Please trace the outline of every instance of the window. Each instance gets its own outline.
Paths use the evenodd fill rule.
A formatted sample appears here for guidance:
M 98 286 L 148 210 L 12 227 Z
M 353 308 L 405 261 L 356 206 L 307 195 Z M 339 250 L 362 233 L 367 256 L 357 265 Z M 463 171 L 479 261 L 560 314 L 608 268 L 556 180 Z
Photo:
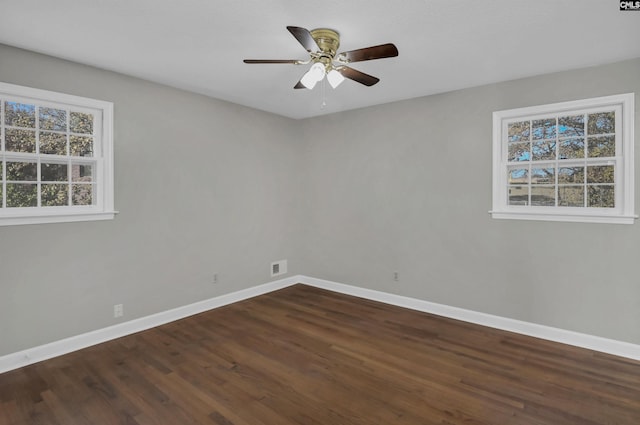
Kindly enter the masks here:
M 112 137 L 113 105 L 107 102 L 8 84 L 0 83 L 0 225 L 43 223 L 110 219 L 114 217 L 113 202 L 113 144 Z
M 493 117 L 493 218 L 616 223 L 632 224 L 634 220 L 633 179 L 633 137 L 634 93 L 494 112 Z

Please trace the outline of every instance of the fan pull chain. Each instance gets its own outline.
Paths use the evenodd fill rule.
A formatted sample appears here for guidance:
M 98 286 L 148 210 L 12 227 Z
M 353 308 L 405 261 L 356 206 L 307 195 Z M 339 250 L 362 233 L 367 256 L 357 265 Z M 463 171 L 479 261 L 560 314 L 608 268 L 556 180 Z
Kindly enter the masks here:
M 327 105 L 326 100 L 326 79 L 323 79 L 322 81 L 322 85 L 321 92 L 322 98 L 321 109 L 324 109 L 326 106 Z

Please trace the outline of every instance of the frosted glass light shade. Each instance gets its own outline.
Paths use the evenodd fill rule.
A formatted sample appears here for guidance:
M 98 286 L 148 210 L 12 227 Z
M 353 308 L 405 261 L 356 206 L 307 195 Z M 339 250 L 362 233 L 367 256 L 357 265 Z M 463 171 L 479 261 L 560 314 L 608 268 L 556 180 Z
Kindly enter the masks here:
M 345 78 L 341 73 L 334 69 L 332 69 L 327 75 L 327 79 L 329 82 L 332 88 L 337 88 L 345 79 Z
M 300 81 L 306 88 L 311 89 L 315 86 L 317 82 L 321 81 L 324 77 L 326 72 L 323 64 L 319 63 L 314 63 L 311 67 L 308 72 L 304 74 Z

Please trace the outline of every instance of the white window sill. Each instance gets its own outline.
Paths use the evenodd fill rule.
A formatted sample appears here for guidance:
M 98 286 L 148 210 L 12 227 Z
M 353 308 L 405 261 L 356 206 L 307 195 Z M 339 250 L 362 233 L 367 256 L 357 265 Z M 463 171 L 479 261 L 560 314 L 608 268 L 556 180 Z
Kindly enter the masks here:
M 19 215 L 21 216 L 0 216 L 0 226 L 2 226 L 36 224 L 55 223 L 78 222 L 83 221 L 94 221 L 114 219 L 118 211 L 111 211 L 107 212 L 84 212 L 61 214 L 41 214 L 29 216 Z
M 633 224 L 638 217 L 637 215 L 628 215 L 584 214 L 554 214 L 542 212 L 538 213 L 528 211 L 524 212 L 512 211 L 488 211 L 494 219 L 536 220 L 543 221 L 573 222 L 592 223 L 627 224 Z

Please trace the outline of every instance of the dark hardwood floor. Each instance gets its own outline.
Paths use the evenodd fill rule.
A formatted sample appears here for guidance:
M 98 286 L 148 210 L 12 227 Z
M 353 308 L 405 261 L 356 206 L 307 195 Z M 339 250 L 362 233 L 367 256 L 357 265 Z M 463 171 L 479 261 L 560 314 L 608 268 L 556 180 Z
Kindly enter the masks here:
M 587 425 L 640 424 L 640 362 L 478 326 L 309 287 L 298 285 L 0 375 L 0 424 L 126 424 L 307 425 L 406 424 Z

